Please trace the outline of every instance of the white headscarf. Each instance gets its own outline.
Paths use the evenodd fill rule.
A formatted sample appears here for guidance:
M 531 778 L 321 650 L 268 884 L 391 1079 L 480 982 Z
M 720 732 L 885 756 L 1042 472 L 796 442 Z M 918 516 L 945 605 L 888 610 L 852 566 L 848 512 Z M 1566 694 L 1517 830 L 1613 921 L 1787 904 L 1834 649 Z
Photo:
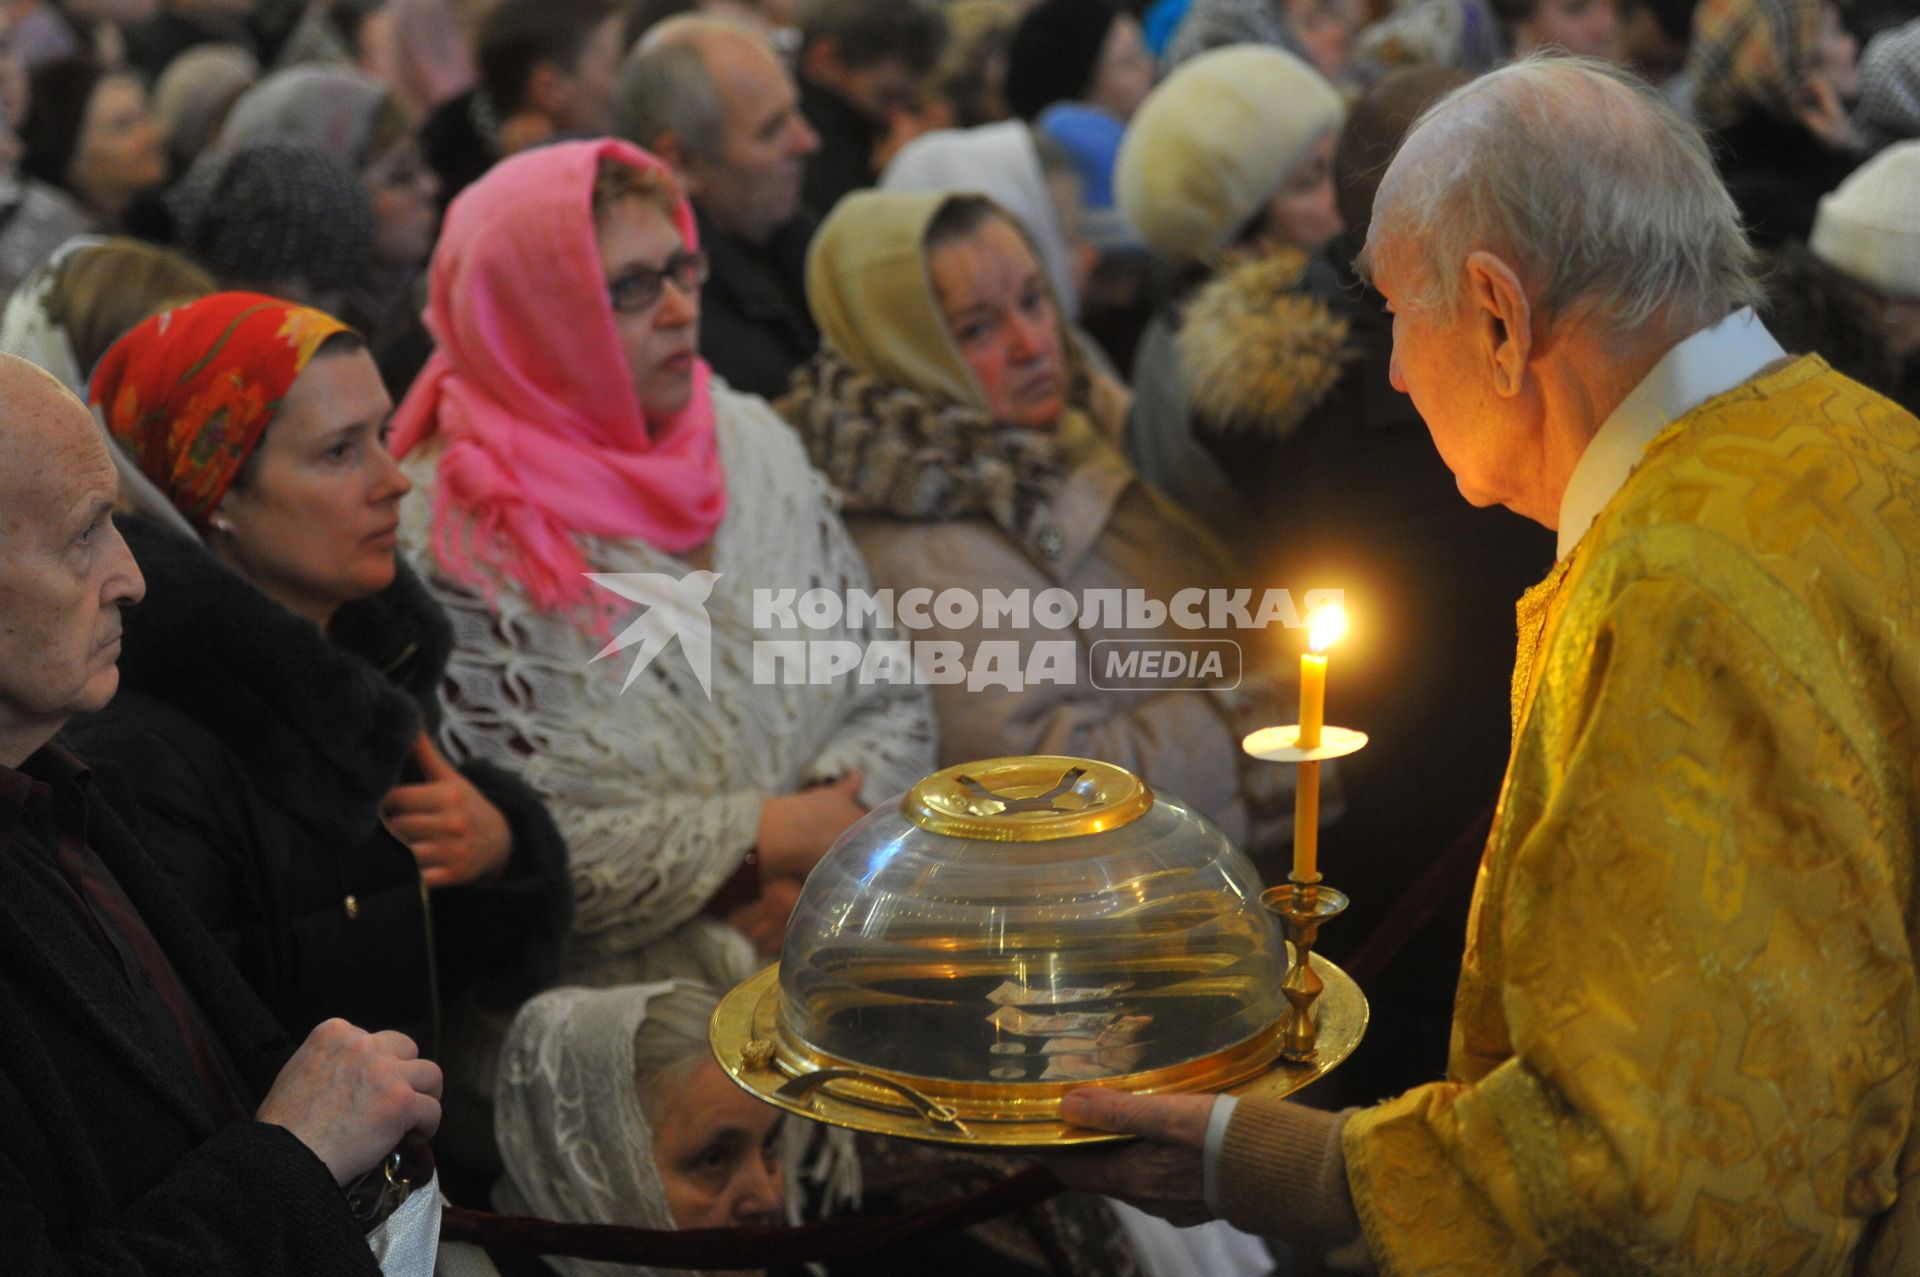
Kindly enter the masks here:
M 1078 299 L 1073 276 L 1071 249 L 1059 219 L 1030 129 L 1022 121 L 1009 121 L 967 129 L 937 130 L 910 141 L 890 162 L 877 184 L 882 191 L 933 193 L 972 193 L 986 195 L 1016 219 L 1034 246 L 1069 323 L 1078 317 Z
M 326 150 L 357 172 L 379 157 L 367 154 L 378 110 L 390 95 L 386 86 L 355 68 L 305 65 L 274 72 L 245 91 L 234 104 L 218 136 L 217 147 L 231 152 L 267 143 L 307 144 Z
M 90 370 L 80 368 L 69 334 L 52 313 L 51 298 L 61 265 L 78 252 L 104 245 L 110 241 L 97 235 L 78 235 L 62 243 L 35 272 L 27 277 L 8 299 L 0 320 L 0 352 L 27 360 L 59 379 L 84 405 L 87 401 L 87 381 Z M 145 477 L 100 422 L 120 483 L 122 497 L 131 507 L 197 539 L 197 534 L 158 488 Z M 99 410 L 94 410 L 96 421 L 101 421 Z
M 51 313 L 51 294 L 62 264 L 77 252 L 107 243 L 102 235 L 77 235 L 58 246 L 41 266 L 20 283 L 8 299 L 0 323 L 0 352 L 28 360 L 57 378 L 70 390 L 85 402 L 87 370 L 80 369 L 69 335 Z
M 694 982 L 676 980 L 606 989 L 562 988 L 532 998 L 516 1015 L 503 1048 L 495 1084 L 496 1137 L 507 1173 L 492 1192 L 495 1204 L 505 1212 L 570 1223 L 614 1224 L 660 1230 L 675 1229 L 652 1154 L 652 1134 L 636 1090 L 635 1036 L 655 999 Z M 546 1262 L 567 1277 L 667 1277 L 665 1270 L 551 1257 Z

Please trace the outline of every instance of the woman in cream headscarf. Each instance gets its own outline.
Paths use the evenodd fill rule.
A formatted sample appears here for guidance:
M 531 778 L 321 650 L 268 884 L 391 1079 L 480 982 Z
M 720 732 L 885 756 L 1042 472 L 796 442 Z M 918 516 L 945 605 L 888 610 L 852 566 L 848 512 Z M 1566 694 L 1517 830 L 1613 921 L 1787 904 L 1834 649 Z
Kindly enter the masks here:
M 707 1023 L 719 999 L 713 988 L 695 981 L 679 980 L 595 990 L 565 987 L 534 998 L 516 1015 L 503 1047 L 496 1091 L 497 1137 L 505 1173 L 492 1195 L 502 1212 L 570 1223 L 612 1224 L 654 1229 L 771 1226 L 782 1222 L 786 1188 L 779 1143 L 781 1112 L 737 1087 L 719 1068 L 707 1043 Z M 546 1266 L 565 1277 L 666 1277 L 663 1269 L 554 1258 Z
M 1179 588 L 1236 585 L 1237 567 L 1207 533 L 1141 484 L 1090 417 L 1086 386 L 1045 273 L 1026 238 L 1007 214 L 983 197 L 862 192 L 843 200 L 819 231 L 808 264 L 809 301 L 826 340 L 780 407 L 846 500 L 848 523 L 880 587 L 968 591 L 978 601 L 985 590 L 1141 591 L 1165 603 Z M 1093 643 L 1104 638 L 1191 640 L 1210 635 L 1171 626 L 1126 630 L 1083 614 L 1078 627 L 995 626 L 939 608 L 911 638 L 959 643 L 962 663 L 975 669 L 1017 640 L 1021 670 L 1032 670 L 1036 656 L 1064 656 L 1068 667 L 1019 690 L 968 679 L 934 685 L 944 764 L 997 755 L 1039 752 L 1079 754 L 1113 761 L 1190 800 L 1244 846 L 1274 851 L 1291 811 L 1278 769 L 1248 766 L 1237 745 L 1243 730 L 1279 711 L 1257 696 L 1190 691 L 1103 691 L 1093 685 Z

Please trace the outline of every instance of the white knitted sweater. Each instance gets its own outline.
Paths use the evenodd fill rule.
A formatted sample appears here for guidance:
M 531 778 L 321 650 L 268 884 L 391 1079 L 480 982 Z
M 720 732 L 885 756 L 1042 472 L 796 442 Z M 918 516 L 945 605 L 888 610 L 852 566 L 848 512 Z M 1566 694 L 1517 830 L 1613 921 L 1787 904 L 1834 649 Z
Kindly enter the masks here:
M 430 551 L 430 499 L 438 450 L 422 449 L 403 465 L 417 488 L 403 505 L 402 546 L 453 621 L 456 649 L 449 666 L 442 746 L 454 760 L 478 755 L 514 768 L 543 795 L 570 847 L 577 913 L 568 978 L 597 985 L 649 978 L 663 956 L 648 949 L 681 947 L 692 937 L 677 934 L 738 868 L 753 843 L 762 801 L 858 768 L 865 773 L 861 801 L 869 806 L 901 793 L 935 765 L 936 740 L 930 700 L 922 687 L 859 684 L 853 672 L 826 686 L 755 685 L 753 642 L 800 635 L 752 628 L 754 589 L 872 589 L 867 570 L 841 522 L 835 500 L 791 431 L 761 399 L 731 391 L 715 379 L 713 391 L 729 508 L 714 537 L 712 569 L 720 575 L 705 605 L 711 622 L 711 698 L 703 692 L 678 641 L 670 642 L 623 693 L 634 649 L 594 662 L 608 635 L 587 632 L 575 616 L 541 613 L 512 582 L 500 582 L 492 605 L 439 570 Z M 687 574 L 689 564 L 640 542 L 581 537 L 591 572 Z M 844 626 L 804 637 L 868 642 L 884 634 Z M 615 634 L 641 609 L 635 605 L 615 623 Z

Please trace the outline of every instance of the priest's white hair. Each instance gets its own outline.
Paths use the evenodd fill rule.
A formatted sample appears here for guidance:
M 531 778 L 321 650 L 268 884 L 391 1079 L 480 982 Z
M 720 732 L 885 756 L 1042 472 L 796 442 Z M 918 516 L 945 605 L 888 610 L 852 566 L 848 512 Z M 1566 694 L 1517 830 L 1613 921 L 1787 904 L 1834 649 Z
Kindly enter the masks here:
M 1483 249 L 1497 254 L 1519 273 L 1532 305 L 1549 320 L 1575 316 L 1608 332 L 1629 333 L 1662 313 L 1706 323 L 1759 300 L 1752 250 L 1701 133 L 1643 83 L 1599 61 L 1562 56 L 1532 56 L 1478 78 L 1438 101 L 1415 122 L 1381 185 L 1368 238 L 1367 259 L 1393 253 L 1409 294 L 1395 305 L 1457 309 L 1470 253 Z

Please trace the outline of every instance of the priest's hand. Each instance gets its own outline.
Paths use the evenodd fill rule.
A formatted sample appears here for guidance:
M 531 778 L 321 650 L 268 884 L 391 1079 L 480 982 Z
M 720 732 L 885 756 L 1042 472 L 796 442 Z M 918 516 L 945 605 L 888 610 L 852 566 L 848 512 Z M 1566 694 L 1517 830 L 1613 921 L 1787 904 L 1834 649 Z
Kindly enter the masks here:
M 393 1031 L 370 1034 L 338 1018 L 319 1024 L 278 1074 L 256 1116 L 258 1121 L 285 1127 L 325 1164 L 337 1182 L 345 1185 L 376 1165 L 409 1134 L 430 1138 L 440 1124 L 442 1073 L 437 1065 L 421 1058 L 412 1039 Z
M 1202 1094 L 1139 1096 L 1105 1089 L 1083 1088 L 1069 1093 L 1062 1102 L 1061 1115 L 1071 1125 L 1141 1136 L 1141 1142 L 1048 1154 L 1041 1161 L 1064 1183 L 1077 1190 L 1111 1196 L 1182 1227 L 1203 1223 L 1213 1217 L 1203 1202 L 1203 1146 L 1215 1096 Z

